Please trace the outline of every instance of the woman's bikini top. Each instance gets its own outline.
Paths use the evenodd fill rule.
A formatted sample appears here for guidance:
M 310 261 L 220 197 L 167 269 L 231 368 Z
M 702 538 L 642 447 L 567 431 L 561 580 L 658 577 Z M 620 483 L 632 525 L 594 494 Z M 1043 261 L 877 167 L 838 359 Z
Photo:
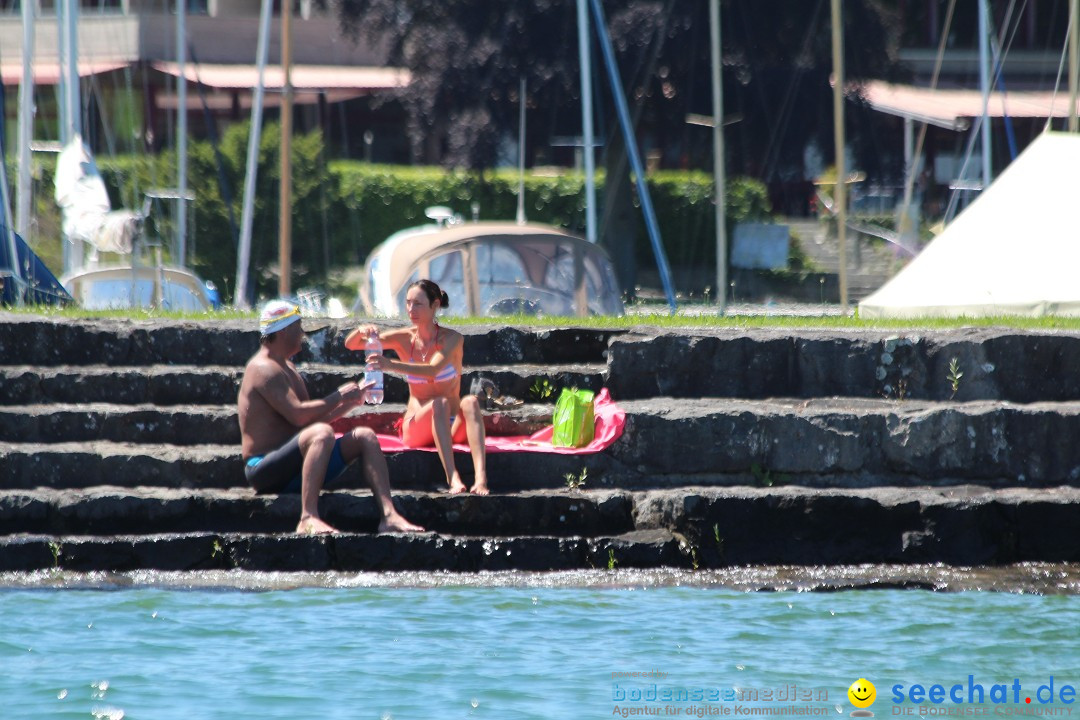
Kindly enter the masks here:
M 406 380 L 408 384 L 430 384 L 450 380 L 457 376 L 457 370 L 453 364 L 448 364 L 433 378 L 422 377 L 409 374 L 406 374 Z M 409 362 L 415 362 L 414 358 L 415 336 L 411 340 L 410 347 Z M 437 325 L 435 342 L 434 344 L 437 349 L 439 334 L 441 330 Z

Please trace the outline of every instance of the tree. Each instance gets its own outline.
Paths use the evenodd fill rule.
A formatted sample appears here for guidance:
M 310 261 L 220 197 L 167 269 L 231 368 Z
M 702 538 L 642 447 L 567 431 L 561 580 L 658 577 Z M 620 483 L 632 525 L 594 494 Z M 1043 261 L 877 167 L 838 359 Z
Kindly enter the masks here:
M 399 93 L 409 114 L 408 132 L 415 160 L 479 169 L 494 165 L 501 136 L 516 137 L 519 79 L 527 78 L 530 148 L 549 146 L 553 135 L 578 135 L 580 120 L 576 3 L 572 0 L 322 0 L 334 6 L 346 32 L 387 49 L 389 63 L 409 69 L 413 81 Z M 729 114 L 740 114 L 744 121 L 734 132 L 733 169 L 767 179 L 801 158 L 809 134 L 818 134 L 826 144 L 831 138 L 829 3 L 825 0 L 727 0 L 723 3 L 725 98 Z M 711 112 L 708 2 L 704 0 L 633 0 L 607 3 L 608 26 L 630 102 L 666 166 L 702 165 L 709 134 L 686 126 L 685 114 Z M 901 26 L 895 4 L 882 0 L 845 2 L 846 64 L 848 77 L 894 77 Z M 614 131 L 613 116 L 599 59 L 594 63 L 599 110 Z
M 494 165 L 501 134 L 516 134 L 520 78 L 526 78 L 529 104 L 534 109 L 575 96 L 577 63 L 566 59 L 566 40 L 576 37 L 574 7 L 562 0 L 510 0 L 506 2 L 481 2 L 466 0 L 340 0 L 334 2 L 345 31 L 379 46 L 388 46 L 388 63 L 409 69 L 413 80 L 399 95 L 409 114 L 407 129 L 415 161 L 440 161 L 452 166 L 480 169 Z
M 528 160 L 548 153 L 554 136 L 581 134 L 576 5 L 575 0 L 334 0 L 345 31 L 388 48 L 388 63 L 409 69 L 413 81 L 399 93 L 410 117 L 408 131 L 415 159 L 480 170 L 495 165 L 501 137 L 516 137 L 518 81 L 525 76 L 528 84 Z M 803 154 L 813 140 L 828 157 L 832 148 L 830 74 L 832 70 L 828 1 L 824 0 L 724 0 L 723 5 L 725 102 L 727 115 L 740 115 L 743 121 L 728 131 L 728 170 L 770 182 L 775 200 L 797 211 L 804 208 L 810 192 L 802 178 Z M 636 139 L 661 166 L 711 169 L 711 134 L 686 124 L 687 113 L 711 115 L 709 4 L 708 0 L 607 0 L 607 26 L 633 115 Z M 623 290 L 632 295 L 636 273 L 634 221 L 626 159 L 602 65 L 597 55 L 595 84 L 598 134 L 607 138 L 603 163 L 607 170 L 607 196 L 602 200 L 601 241 L 613 252 Z M 901 28 L 897 12 L 887 0 L 850 0 L 845 4 L 846 76 L 893 78 Z M 856 152 L 868 158 L 862 135 L 855 133 Z

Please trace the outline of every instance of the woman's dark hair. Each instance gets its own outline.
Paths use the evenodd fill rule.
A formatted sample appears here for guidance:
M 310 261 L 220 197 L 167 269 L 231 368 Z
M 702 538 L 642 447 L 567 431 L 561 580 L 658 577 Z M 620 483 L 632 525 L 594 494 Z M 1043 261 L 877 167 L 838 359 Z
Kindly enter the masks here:
M 449 300 L 447 294 L 434 282 L 428 279 L 421 279 L 411 284 L 408 289 L 415 287 L 420 288 L 429 299 L 429 303 L 433 305 L 437 299 L 440 303 L 441 308 L 449 307 Z

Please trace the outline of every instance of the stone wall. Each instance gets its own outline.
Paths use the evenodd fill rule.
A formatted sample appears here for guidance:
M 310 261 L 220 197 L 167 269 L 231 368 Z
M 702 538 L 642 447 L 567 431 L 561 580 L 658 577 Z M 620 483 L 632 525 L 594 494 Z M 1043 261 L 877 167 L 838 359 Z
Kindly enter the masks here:
M 329 540 L 287 536 L 300 510 L 296 496 L 256 496 L 244 485 L 234 402 L 244 364 L 259 343 L 251 322 L 78 321 L 6 314 L 0 322 L 0 570 L 253 567 L 261 569 L 545 569 L 579 567 L 720 567 L 745 564 L 943 563 L 976 564 L 1076 560 L 1080 454 L 1079 334 L 985 329 L 914 332 L 750 329 L 693 330 L 467 327 L 465 385 L 480 376 L 527 402 L 520 410 L 488 412 L 489 433 L 525 434 L 549 422 L 557 389 L 564 387 L 608 388 L 627 416 L 624 434 L 610 449 L 588 457 L 512 452 L 488 456 L 493 497 L 447 497 L 435 453 L 416 451 L 388 456 L 398 506 L 434 532 L 419 538 L 375 535 L 376 509 L 356 469 L 323 495 L 322 512 L 345 533 Z M 316 396 L 361 373 L 360 359 L 341 345 L 351 325 L 340 321 L 315 334 L 296 362 Z M 408 388 L 399 378 L 388 379 L 386 406 L 365 409 L 352 420 L 386 432 L 403 410 Z M 467 477 L 472 461 L 463 453 L 455 459 Z

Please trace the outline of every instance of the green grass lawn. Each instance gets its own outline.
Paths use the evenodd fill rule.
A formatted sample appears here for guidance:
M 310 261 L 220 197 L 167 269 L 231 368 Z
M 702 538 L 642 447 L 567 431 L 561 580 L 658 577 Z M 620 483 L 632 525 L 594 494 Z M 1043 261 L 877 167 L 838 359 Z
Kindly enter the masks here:
M 882 329 L 929 330 L 968 327 L 996 327 L 1039 330 L 1080 330 L 1080 317 L 1026 317 L 1006 316 L 979 318 L 864 319 L 848 316 L 753 315 L 723 316 L 705 314 L 687 315 L 674 315 L 659 312 L 652 314 L 636 314 L 621 316 L 560 317 L 550 316 L 504 316 L 497 319 L 486 317 L 447 317 L 443 324 L 461 326 L 497 324 L 524 327 L 583 327 L 605 329 L 621 329 L 644 326 L 660 328 L 697 328 Z M 121 319 L 144 320 L 158 319 L 204 321 L 250 319 L 255 324 L 257 313 L 230 308 L 200 313 L 186 313 L 149 310 L 86 310 L 78 308 L 29 307 L 25 308 L 8 308 L 6 312 L 55 318 L 88 319 Z
M 1000 327 L 1020 329 L 1061 330 L 1080 330 L 1080 318 L 1052 317 L 1033 318 L 1010 316 L 978 318 L 861 319 L 849 316 L 747 315 L 730 316 L 702 315 L 673 315 L 657 313 L 620 316 L 567 317 L 508 316 L 498 319 L 499 324 L 518 326 L 557 327 L 573 326 L 610 329 L 619 329 L 645 326 L 661 328 L 774 328 L 805 329 L 824 328 L 851 329 L 945 329 L 969 327 Z M 448 318 L 447 325 L 469 325 L 492 324 L 492 318 L 469 318 Z
M 230 307 L 206 312 L 183 312 L 146 309 L 89 310 L 72 306 L 63 308 L 51 306 L 28 306 L 20 308 L 12 307 L 4 308 L 4 312 L 21 315 L 76 319 L 126 319 L 137 320 L 166 319 L 200 321 L 227 320 L 250 318 L 254 321 L 257 317 L 256 311 L 245 311 Z

